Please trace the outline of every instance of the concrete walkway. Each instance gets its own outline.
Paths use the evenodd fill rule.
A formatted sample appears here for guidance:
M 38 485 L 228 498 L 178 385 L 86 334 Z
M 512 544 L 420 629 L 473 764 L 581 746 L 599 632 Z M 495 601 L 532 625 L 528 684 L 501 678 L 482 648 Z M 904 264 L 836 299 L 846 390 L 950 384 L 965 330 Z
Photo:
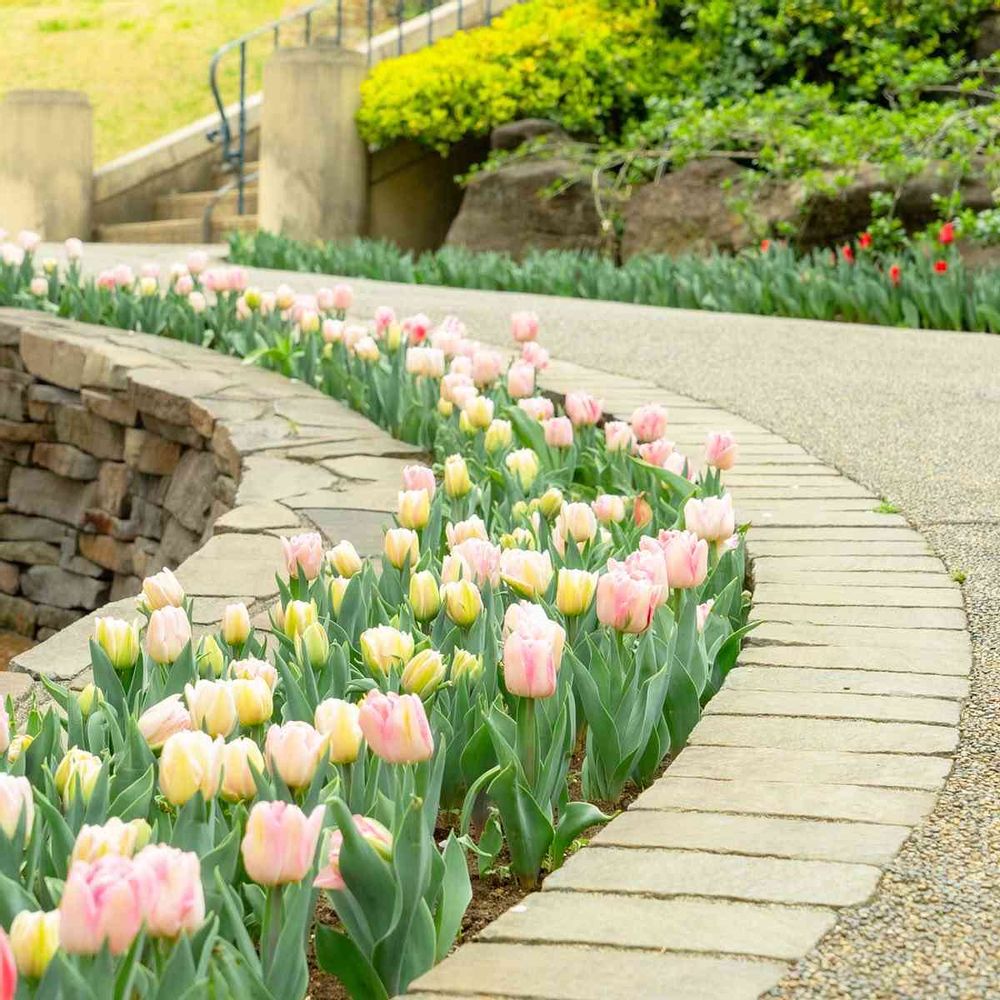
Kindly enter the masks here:
M 963 583 L 973 654 L 971 693 L 963 708 L 955 762 L 935 808 L 891 862 L 872 897 L 840 912 L 834 928 L 783 979 L 770 995 L 789 998 L 986 997 L 1000 990 L 1000 855 L 998 737 L 1000 634 L 1000 338 L 986 335 L 928 332 L 670 310 L 563 299 L 350 280 L 357 292 L 356 311 L 364 315 L 383 302 L 405 312 L 460 315 L 477 338 L 506 344 L 509 312 L 521 308 L 535 309 L 541 317 L 545 343 L 557 357 L 637 379 L 722 406 L 803 446 L 809 453 L 896 505 Z M 88 255 L 89 267 L 119 261 L 174 260 L 183 248 L 94 247 Z M 265 287 L 285 281 L 302 292 L 331 282 L 321 276 L 260 271 L 252 279 Z M 927 673 L 942 673 L 943 653 L 929 643 L 901 659 L 928 663 Z M 941 612 L 911 612 L 914 627 Z M 856 555 L 879 556 L 874 544 Z

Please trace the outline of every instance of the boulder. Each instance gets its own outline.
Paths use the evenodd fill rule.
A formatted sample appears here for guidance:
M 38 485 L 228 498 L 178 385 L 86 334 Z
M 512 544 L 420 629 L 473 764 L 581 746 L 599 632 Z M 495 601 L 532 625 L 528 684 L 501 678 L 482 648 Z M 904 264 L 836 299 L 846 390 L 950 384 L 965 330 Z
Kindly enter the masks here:
M 460 210 L 448 233 L 446 244 L 478 251 L 500 251 L 520 256 L 531 249 L 597 250 L 602 246 L 601 223 L 589 185 L 575 181 L 557 195 L 546 197 L 543 192 L 577 170 L 575 162 L 558 156 L 549 159 L 514 161 L 498 169 L 477 174 L 469 181 Z
M 977 59 L 987 59 L 994 53 L 1000 50 L 1000 11 L 993 11 L 985 14 L 981 20 L 978 35 L 973 44 L 972 51 L 973 57 Z
M 793 243 L 802 250 L 833 246 L 856 237 L 871 222 L 871 195 L 894 190 L 875 166 L 863 164 L 853 176 L 841 182 L 831 173 L 828 190 L 806 193 L 799 181 L 766 183 L 752 198 L 752 225 L 731 207 L 733 189 L 740 185 L 744 168 L 726 159 L 694 161 L 652 183 L 638 188 L 623 208 L 622 257 L 629 258 L 642 253 L 682 254 L 686 253 L 735 252 L 756 244 L 761 236 L 788 225 L 794 234 Z M 949 193 L 955 183 L 944 164 L 933 164 L 904 184 L 897 203 L 897 215 L 909 231 L 920 229 L 938 217 L 932 195 Z M 981 211 L 994 205 L 984 171 L 978 171 L 958 182 L 964 205 Z
M 493 129 L 490 138 L 491 149 L 495 151 L 514 151 L 527 141 L 544 138 L 548 141 L 559 142 L 569 140 L 568 134 L 554 121 L 541 118 L 529 118 L 506 123 Z

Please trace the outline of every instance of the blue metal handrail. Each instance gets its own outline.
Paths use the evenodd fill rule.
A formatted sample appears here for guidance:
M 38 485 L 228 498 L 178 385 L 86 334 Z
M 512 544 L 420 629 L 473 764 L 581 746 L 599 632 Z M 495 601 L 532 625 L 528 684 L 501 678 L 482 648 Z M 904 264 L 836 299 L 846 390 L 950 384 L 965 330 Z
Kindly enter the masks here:
M 245 170 L 247 137 L 246 108 L 247 44 L 253 40 L 269 34 L 273 36 L 274 49 L 280 46 L 282 27 L 301 21 L 303 43 L 308 46 L 312 42 L 314 14 L 335 4 L 336 26 L 334 38 L 338 45 L 343 45 L 345 36 L 344 0 L 319 0 L 309 5 L 259 27 L 221 46 L 214 54 L 210 63 L 209 80 L 213 98 L 219 114 L 219 125 L 208 132 L 208 140 L 221 143 L 223 165 L 235 175 L 235 180 L 224 185 L 227 192 L 235 187 L 237 191 L 237 213 L 243 215 L 245 207 Z M 395 9 L 389 20 L 389 25 L 395 22 L 397 33 L 397 53 L 402 54 L 404 50 L 404 25 L 421 17 L 427 17 L 427 43 L 434 41 L 434 10 L 447 0 L 396 0 Z M 239 51 L 239 101 L 235 112 L 236 126 L 235 132 L 220 91 L 218 72 L 221 60 L 234 49 Z M 388 0 L 355 0 L 357 14 L 364 5 L 364 30 L 367 34 L 369 63 L 371 59 L 371 43 L 378 30 L 385 30 L 381 24 L 376 25 L 376 6 L 380 7 L 385 15 L 389 5 Z M 493 18 L 492 0 L 484 0 L 483 23 L 489 24 Z M 464 0 L 457 0 L 457 27 L 463 28 Z
M 247 44 L 257 38 L 271 33 L 275 48 L 280 46 L 282 28 L 294 22 L 302 22 L 304 44 L 310 44 L 312 37 L 312 18 L 317 11 L 330 5 L 333 0 L 319 0 L 310 5 L 267 23 L 221 46 L 212 57 L 209 70 L 209 81 L 212 95 L 220 116 L 219 125 L 208 133 L 208 141 L 221 143 L 223 164 L 235 171 L 237 182 L 237 212 L 244 215 L 245 199 L 245 181 L 244 170 L 246 147 L 246 98 Z M 237 113 L 237 133 L 234 141 L 233 129 L 221 93 L 218 78 L 218 71 L 221 60 L 234 49 L 239 50 L 239 99 Z M 343 0 L 337 0 L 338 16 L 338 40 L 341 32 Z

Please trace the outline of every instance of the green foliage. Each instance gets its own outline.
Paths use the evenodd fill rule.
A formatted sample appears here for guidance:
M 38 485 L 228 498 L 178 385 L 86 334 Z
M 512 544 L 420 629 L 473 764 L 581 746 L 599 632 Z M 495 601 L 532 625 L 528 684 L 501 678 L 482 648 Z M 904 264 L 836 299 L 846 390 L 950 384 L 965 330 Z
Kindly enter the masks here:
M 522 117 L 555 117 L 568 130 L 598 137 L 617 136 L 625 123 L 644 115 L 645 100 L 656 92 L 667 76 L 687 71 L 692 52 L 690 45 L 673 46 L 656 26 L 657 6 L 651 0 L 531 0 L 511 7 L 489 27 L 456 34 L 418 52 L 378 64 L 364 84 L 358 122 L 362 137 L 373 146 L 383 146 L 399 138 L 412 138 L 443 151 L 465 135 L 485 135 L 496 125 Z
M 918 247 L 888 255 L 856 250 L 849 255 L 822 250 L 802 257 L 787 247 L 772 246 L 768 251 L 706 257 L 636 256 L 620 266 L 605 257 L 561 251 L 530 252 L 520 261 L 501 253 L 476 253 L 451 246 L 416 256 L 383 242 L 357 240 L 349 243 L 305 244 L 264 232 L 253 235 L 234 234 L 230 237 L 231 259 L 249 265 L 410 283 L 559 295 L 672 307 L 925 328 L 1000 332 L 1000 283 L 995 270 L 967 271 L 956 252 Z

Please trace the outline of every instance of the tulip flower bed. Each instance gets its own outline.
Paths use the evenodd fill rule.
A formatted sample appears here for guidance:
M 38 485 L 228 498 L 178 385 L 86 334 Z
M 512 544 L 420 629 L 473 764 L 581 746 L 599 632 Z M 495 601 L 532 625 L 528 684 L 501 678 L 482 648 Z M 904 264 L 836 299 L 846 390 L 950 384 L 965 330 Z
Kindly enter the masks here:
M 515 359 L 470 340 L 459 320 L 404 319 L 382 307 L 368 324 L 346 322 L 351 290 L 343 286 L 307 299 L 247 289 L 240 269 L 208 270 L 194 257 L 162 295 L 152 274 L 135 283 L 123 269 L 86 284 L 75 264 L 34 275 L 28 252 L 0 267 L 0 295 L 16 302 L 211 344 L 277 368 L 339 397 L 434 456 L 433 465 L 407 465 L 379 564 L 362 561 L 349 539 L 328 548 L 317 532 L 285 538 L 277 604 L 255 629 L 244 605 L 230 604 L 216 633 L 194 637 L 191 602 L 169 569 L 144 580 L 135 622 L 100 617 L 90 645 L 94 682 L 79 694 L 46 680 L 57 710 L 31 711 L 21 725 L 0 716 L 0 925 L 0 997 L 54 997 L 303 997 L 310 986 L 309 954 L 356 999 L 398 994 L 452 949 L 472 897 L 470 873 L 503 870 L 530 890 L 633 788 L 646 786 L 679 748 L 735 661 L 747 624 L 744 541 L 720 475 L 736 461 L 736 444 L 727 433 L 709 434 L 701 473 L 669 441 L 667 412 L 656 404 L 639 407 L 627 422 L 607 418 L 598 399 L 573 391 L 557 406 L 535 384 L 548 361 L 532 314 L 514 315 Z
M 546 294 L 678 308 L 936 329 L 1000 332 L 1000 296 L 995 269 L 975 271 L 965 268 L 957 251 L 943 244 L 926 253 L 922 247 L 878 254 L 866 248 L 871 238 L 862 233 L 854 245 L 802 255 L 773 241 L 764 241 L 760 249 L 735 255 L 636 256 L 620 265 L 604 256 L 566 251 L 531 251 L 518 261 L 506 254 L 447 247 L 415 256 L 388 243 L 369 240 L 322 244 L 304 243 L 266 232 L 230 235 L 230 258 L 239 263 L 261 267 L 342 275 L 397 282 Z

